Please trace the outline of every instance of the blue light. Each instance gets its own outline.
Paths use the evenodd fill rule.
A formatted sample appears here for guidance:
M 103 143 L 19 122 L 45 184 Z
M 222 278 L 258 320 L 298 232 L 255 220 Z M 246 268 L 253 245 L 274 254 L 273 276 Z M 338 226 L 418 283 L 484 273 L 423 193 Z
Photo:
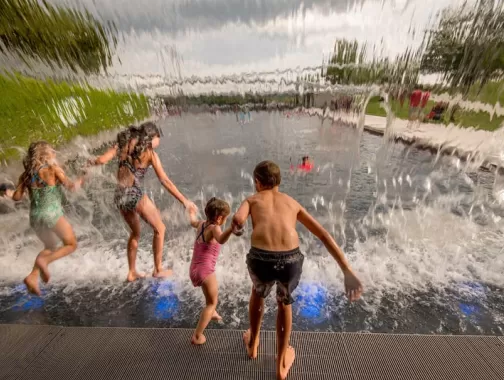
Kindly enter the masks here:
M 178 312 L 179 302 L 177 295 L 173 292 L 174 286 L 173 282 L 169 281 L 155 281 L 152 287 L 154 299 L 153 301 L 154 313 L 154 317 L 158 319 L 172 319 L 174 315 Z
M 312 282 L 303 282 L 298 286 L 295 306 L 298 314 L 305 318 L 313 320 L 317 323 L 323 322 L 326 318 L 324 311 L 327 303 L 328 293 L 326 288 L 318 283 Z
M 459 308 L 460 310 L 465 316 L 470 317 L 477 315 L 480 311 L 480 307 L 476 305 L 469 304 L 463 303 L 459 303 Z
M 33 310 L 41 309 L 44 305 L 44 301 L 41 297 L 27 293 L 26 286 L 23 284 L 14 287 L 14 291 L 17 293 L 20 293 L 20 297 L 16 301 L 12 309 L 13 311 L 22 312 Z

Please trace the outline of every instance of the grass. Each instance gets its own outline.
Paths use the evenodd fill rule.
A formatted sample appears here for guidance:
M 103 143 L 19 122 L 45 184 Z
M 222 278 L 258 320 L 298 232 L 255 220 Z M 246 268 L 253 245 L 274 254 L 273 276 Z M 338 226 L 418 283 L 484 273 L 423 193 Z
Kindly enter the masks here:
M 50 80 L 44 81 L 30 78 L 17 74 L 10 75 L 0 75 L 0 160 L 4 161 L 19 158 L 20 154 L 19 148 L 26 149 L 32 141 L 43 139 L 57 146 L 79 135 L 92 135 L 104 130 L 132 123 L 148 116 L 148 108 L 147 99 L 142 95 L 99 90 L 93 88 L 71 84 L 65 82 L 57 83 Z
M 481 129 L 491 131 L 497 130 L 504 121 L 504 116 L 491 118 L 488 113 L 480 111 L 478 112 L 461 109 L 455 113 L 455 124 L 459 124 L 463 127 L 473 127 L 477 129 Z M 395 116 L 401 119 L 408 119 L 409 102 L 406 99 L 402 108 L 398 100 L 392 100 L 390 105 Z M 370 100 L 366 109 L 366 114 L 377 116 L 386 116 L 386 111 L 382 108 L 378 97 L 373 97 Z M 437 123 L 449 124 L 449 113 L 445 111 L 443 115 L 443 119 Z M 429 101 L 424 109 L 426 113 L 430 111 L 434 105 L 435 101 Z M 431 122 L 436 123 L 436 121 L 428 121 Z

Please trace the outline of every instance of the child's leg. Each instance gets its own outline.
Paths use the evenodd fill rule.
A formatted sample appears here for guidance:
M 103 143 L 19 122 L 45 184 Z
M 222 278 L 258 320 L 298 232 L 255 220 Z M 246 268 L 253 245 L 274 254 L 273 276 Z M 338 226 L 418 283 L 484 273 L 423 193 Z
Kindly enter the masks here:
M 194 333 L 192 337 L 191 342 L 198 345 L 203 344 L 207 341 L 203 334 L 204 330 L 214 315 L 217 304 L 218 298 L 218 285 L 215 273 L 213 273 L 205 279 L 202 285 L 202 289 L 206 300 L 206 305 L 202 312 L 198 323 Z
M 131 230 L 127 248 L 128 263 L 129 269 L 127 279 L 130 282 L 136 280 L 137 278 L 141 278 L 145 277 L 145 273 L 137 272 L 136 267 L 136 260 L 137 254 L 138 244 L 140 237 L 140 229 L 141 231 L 140 221 L 139 217 L 137 213 L 133 211 L 122 211 L 121 214 Z
M 44 248 L 39 254 L 39 256 L 45 256 L 49 254 L 56 249 L 57 245 L 56 237 L 52 231 L 48 230 L 37 230 L 36 233 L 39 239 L 43 242 Z M 40 271 L 39 267 L 35 264 L 31 272 L 24 280 L 24 282 L 27 287 L 29 293 L 40 295 L 39 280 Z
M 159 211 L 148 197 L 144 194 L 137 207 L 137 211 L 140 215 L 153 229 L 154 234 L 153 241 L 154 262 L 155 266 L 153 274 L 154 277 L 169 277 L 172 273 L 171 269 L 164 270 L 162 264 L 163 247 L 165 231 L 165 226 L 161 218 Z
M 259 296 L 256 291 L 254 286 L 252 289 L 249 305 L 249 313 L 250 329 L 245 332 L 243 336 L 244 342 L 246 346 L 247 352 L 249 357 L 253 359 L 257 358 L 257 354 L 259 343 L 260 328 L 261 326 L 264 309 L 264 299 Z
M 295 357 L 295 353 L 294 348 L 289 345 L 292 326 L 292 305 L 286 305 L 282 302 L 278 302 L 278 308 L 276 328 L 277 340 L 277 359 L 276 366 L 277 380 L 285 380 L 294 361 Z
M 50 276 L 48 269 L 48 265 L 52 262 L 61 258 L 75 251 L 77 247 L 76 239 L 73 230 L 71 226 L 64 216 L 60 217 L 53 230 L 55 234 L 59 237 L 63 244 L 63 246 L 47 254 L 39 254 L 35 263 L 41 270 L 41 276 L 44 282 L 49 282 Z

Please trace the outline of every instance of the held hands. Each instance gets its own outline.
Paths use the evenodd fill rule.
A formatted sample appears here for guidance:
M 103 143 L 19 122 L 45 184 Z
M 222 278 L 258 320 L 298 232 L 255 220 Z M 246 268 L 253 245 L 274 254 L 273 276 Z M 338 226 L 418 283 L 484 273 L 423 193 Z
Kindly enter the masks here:
M 238 224 L 234 223 L 232 223 L 232 232 L 235 236 L 239 236 L 243 235 L 244 231 L 244 230 L 243 226 L 239 226 Z
M 363 288 L 361 282 L 351 270 L 345 270 L 344 273 L 344 279 L 345 291 L 346 295 L 350 302 L 355 301 L 359 299 L 362 293 Z
M 191 201 L 187 200 L 184 202 L 184 206 L 189 213 L 190 214 L 196 214 L 198 210 L 197 206 Z

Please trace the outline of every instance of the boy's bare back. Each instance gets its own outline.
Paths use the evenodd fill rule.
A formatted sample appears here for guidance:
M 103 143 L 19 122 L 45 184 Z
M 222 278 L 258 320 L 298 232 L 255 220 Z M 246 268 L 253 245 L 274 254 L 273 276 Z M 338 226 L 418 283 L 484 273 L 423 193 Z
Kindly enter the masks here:
M 299 247 L 299 240 L 296 228 L 297 217 L 301 207 L 298 202 L 286 194 L 280 192 L 277 188 L 263 191 L 262 191 L 248 198 L 246 201 L 249 205 L 249 213 L 251 217 L 253 225 L 253 231 L 251 237 L 251 244 L 253 247 L 270 251 L 288 251 Z

